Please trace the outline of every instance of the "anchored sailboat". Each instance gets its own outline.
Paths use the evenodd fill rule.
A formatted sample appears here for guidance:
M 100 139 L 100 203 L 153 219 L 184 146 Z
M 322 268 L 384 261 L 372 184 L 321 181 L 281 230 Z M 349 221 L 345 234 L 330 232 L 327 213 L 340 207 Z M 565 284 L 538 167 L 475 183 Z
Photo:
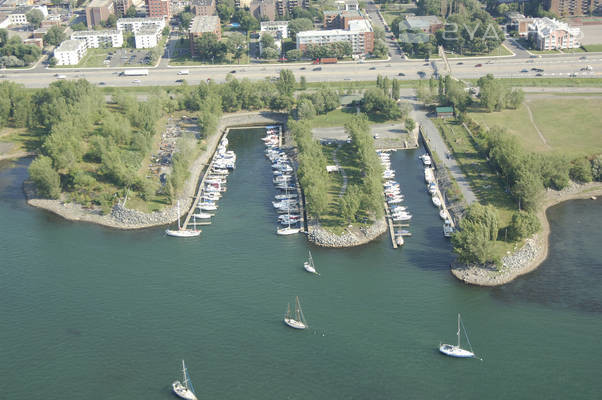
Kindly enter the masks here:
M 295 329 L 306 329 L 308 325 L 305 320 L 300 304 L 298 296 L 296 296 L 296 301 L 294 313 L 291 313 L 290 302 L 288 305 L 287 312 L 284 318 L 284 323 L 289 326 Z
M 183 229 L 180 224 L 180 210 L 179 201 L 177 202 L 178 224 L 178 230 L 172 230 L 168 229 L 164 232 L 169 236 L 176 237 L 195 237 L 200 235 L 201 231 L 196 229 L 196 221 L 197 220 L 193 219 L 193 230 L 187 229 Z
M 309 252 L 309 256 L 308 261 L 304 262 L 304 267 L 306 271 L 314 274 L 319 275 L 319 274 L 316 269 L 314 263 L 313 258 L 310 251 Z
M 172 388 L 174 393 L 181 398 L 188 400 L 197 400 L 192 384 L 185 365 L 184 360 L 182 360 L 183 383 L 177 380 L 172 383 Z
M 461 321 L 461 317 L 459 313 L 458 316 L 457 341 L 457 345 L 445 344 L 440 344 L 439 349 L 440 352 L 448 356 L 460 358 L 477 358 L 474 353 L 471 345 L 463 325 Z M 470 351 L 461 348 L 461 330 L 463 330 L 470 348 Z

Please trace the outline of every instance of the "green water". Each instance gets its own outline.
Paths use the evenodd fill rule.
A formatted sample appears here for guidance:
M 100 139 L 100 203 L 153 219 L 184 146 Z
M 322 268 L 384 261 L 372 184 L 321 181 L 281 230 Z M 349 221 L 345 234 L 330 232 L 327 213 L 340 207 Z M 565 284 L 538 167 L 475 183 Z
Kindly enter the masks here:
M 271 171 L 263 153 L 260 130 L 231 133 L 229 146 L 238 153 L 237 170 L 230 176 L 228 189 L 212 226 L 205 227 L 201 239 L 176 239 L 164 237 L 162 228 L 131 232 L 117 231 L 89 224 L 69 222 L 25 204 L 20 188 L 28 166 L 26 160 L 0 170 L 0 399 L 173 399 L 169 384 L 179 377 L 180 359 L 185 359 L 200 399 L 599 399 L 601 387 L 599 368 L 602 361 L 602 252 L 601 247 L 602 201 L 574 201 L 550 209 L 553 246 L 549 259 L 538 271 L 504 287 L 491 289 L 467 287 L 449 274 L 450 246 L 441 235 L 441 222 L 425 191 L 418 151 L 397 152 L 391 157 L 413 218 L 410 228 L 413 234 L 402 250 L 393 250 L 387 236 L 362 248 L 339 250 L 310 247 L 302 236 L 277 238 L 272 201 Z M 439 341 L 455 342 L 456 312 L 461 312 L 474 349 L 485 361 L 451 359 L 438 354 Z M 282 324 L 283 313 L 298 294 L 311 329 L 296 332 Z M 322 276 L 308 275 L 301 267 L 309 247 Z

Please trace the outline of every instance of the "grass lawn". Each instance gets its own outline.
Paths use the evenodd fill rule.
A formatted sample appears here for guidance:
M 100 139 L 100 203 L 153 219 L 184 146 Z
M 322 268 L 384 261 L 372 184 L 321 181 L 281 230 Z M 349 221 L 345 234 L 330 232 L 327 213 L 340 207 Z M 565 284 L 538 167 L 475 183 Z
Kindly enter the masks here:
M 462 170 L 470 182 L 471 187 L 477 196 L 481 204 L 491 204 L 497 208 L 499 216 L 500 227 L 506 227 L 510 222 L 512 214 L 517 208 L 515 203 L 508 192 L 506 192 L 504 183 L 490 166 L 485 158 L 480 155 L 469 135 L 462 125 L 453 120 L 433 119 L 433 121 L 443 135 L 445 140 L 452 151 Z
M 592 78 L 500 78 L 501 82 L 509 86 L 520 87 L 602 87 L 602 79 Z M 476 84 L 477 79 L 467 79 Z
M 391 25 L 396 18 L 401 16 L 405 14 L 407 12 L 399 11 L 381 11 L 383 17 L 388 25 L 391 26 Z
M 343 126 L 356 114 L 356 109 L 352 107 L 342 107 L 329 112 L 325 114 L 319 115 L 310 121 L 311 128 Z M 370 122 L 375 123 L 382 123 L 390 121 L 378 114 L 369 115 Z
M 10 151 L 11 154 L 23 151 L 35 151 L 39 149 L 41 144 L 39 140 L 40 136 L 26 128 L 9 128 L 7 127 L 0 130 L 0 142 L 14 143 L 14 147 Z
M 602 99 L 595 98 L 587 99 L 577 99 L 568 97 L 555 99 L 537 99 L 531 100 L 527 103 L 533 114 L 534 120 L 550 147 L 543 144 L 531 122 L 525 104 L 517 110 L 507 110 L 492 113 L 476 112 L 470 113 L 471 117 L 477 122 L 487 127 L 502 126 L 506 128 L 510 134 L 515 135 L 522 143 L 526 149 L 537 151 L 560 151 L 565 154 L 572 153 L 576 156 L 580 154 L 592 154 L 602 151 L 602 139 L 600 135 L 600 126 L 602 126 L 602 115 L 599 111 L 602 107 Z
M 582 47 L 585 51 L 590 52 L 602 52 L 602 44 L 591 44 L 589 45 L 583 45 Z
M 462 54 L 464 55 L 458 54 L 446 54 L 447 58 L 449 59 L 469 57 L 478 57 L 501 56 L 508 56 L 512 55 L 512 51 L 511 53 L 505 46 L 500 45 L 499 47 L 495 49 L 490 52 L 482 54 Z

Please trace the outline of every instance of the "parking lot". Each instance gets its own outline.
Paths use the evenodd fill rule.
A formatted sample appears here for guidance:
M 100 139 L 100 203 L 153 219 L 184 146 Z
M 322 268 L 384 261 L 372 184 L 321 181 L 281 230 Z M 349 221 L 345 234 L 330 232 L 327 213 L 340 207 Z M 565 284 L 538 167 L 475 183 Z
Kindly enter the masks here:
M 124 48 L 122 49 L 118 49 L 108 52 L 103 63 L 104 65 L 112 67 L 118 67 L 142 65 L 149 65 L 151 62 L 151 51 L 144 49 L 130 49 Z

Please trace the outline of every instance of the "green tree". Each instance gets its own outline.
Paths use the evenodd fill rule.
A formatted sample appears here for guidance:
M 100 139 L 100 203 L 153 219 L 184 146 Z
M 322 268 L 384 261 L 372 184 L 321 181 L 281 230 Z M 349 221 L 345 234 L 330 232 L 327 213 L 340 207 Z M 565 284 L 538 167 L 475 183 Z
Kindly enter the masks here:
M 189 27 L 192 20 L 194 16 L 193 14 L 189 12 L 184 11 L 178 14 L 178 18 L 179 24 L 180 25 L 181 29 L 188 30 Z
M 235 4 L 234 0 L 220 0 L 217 5 L 217 12 L 220 19 L 224 23 L 229 23 L 235 11 Z
M 41 25 L 41 24 L 44 19 L 44 14 L 38 9 L 33 9 L 27 13 L 26 16 L 28 23 L 32 25 L 35 29 L 38 29 Z
M 136 17 L 137 13 L 136 7 L 133 5 L 129 7 L 126 12 L 126 17 L 131 18 Z
M 460 229 L 453 234 L 452 238 L 453 250 L 458 256 L 459 261 L 470 264 L 478 263 L 483 264 L 497 261 L 493 254 L 493 243 L 489 239 L 490 234 L 488 228 L 480 223 L 471 221 L 467 219 L 463 219 L 460 223 Z
M 405 127 L 407 131 L 411 133 L 415 129 L 416 125 L 415 121 L 411 118 L 406 118 L 405 121 Z
M 296 87 L 296 80 L 294 74 L 291 70 L 287 69 L 280 70 L 279 78 L 276 84 L 277 89 L 281 95 L 292 96 Z
M 310 120 L 316 117 L 316 111 L 312 103 L 309 99 L 304 98 L 298 101 L 297 108 L 297 119 L 302 120 Z
M 269 33 L 265 33 L 261 35 L 260 43 L 263 49 L 268 48 L 275 48 L 275 41 L 274 37 L 270 34 Z
M 383 40 L 379 39 L 375 40 L 374 44 L 373 55 L 378 58 L 384 58 L 388 56 L 388 49 L 386 44 Z
M 302 90 L 306 90 L 307 88 L 307 84 L 305 76 L 301 76 L 300 79 L 299 84 L 299 88 Z
M 34 183 L 40 196 L 55 199 L 60 196 L 60 176 L 53 168 L 51 159 L 46 156 L 38 156 L 31 164 L 28 169 L 30 177 Z
M 584 183 L 591 182 L 593 179 L 591 165 L 587 158 L 583 157 L 579 157 L 573 161 L 569 171 L 569 175 L 571 179 L 577 182 Z
M 43 37 L 44 43 L 50 45 L 54 46 L 58 46 L 61 42 L 65 40 L 66 36 L 62 28 L 58 26 L 52 26 Z
M 602 155 L 597 155 L 591 161 L 592 165 L 591 170 L 592 168 L 592 176 L 594 180 L 598 181 L 602 181 Z
M 117 18 L 115 14 L 110 14 L 107 19 L 107 20 L 102 23 L 102 27 L 103 26 L 107 28 L 112 28 L 116 27 Z
M 267 59 L 275 59 L 279 58 L 280 54 L 275 48 L 269 47 L 268 48 L 264 48 L 262 51 L 262 58 Z
M 541 227 L 540 221 L 535 214 L 523 211 L 518 211 L 513 213 L 511 222 L 508 228 L 509 239 L 514 241 L 518 241 L 522 239 L 530 236 L 539 231 Z
M 226 43 L 228 52 L 232 54 L 234 58 L 239 62 L 241 57 L 247 52 L 247 41 L 244 35 L 238 32 L 235 32 L 228 36 Z
M 355 222 L 358 212 L 360 209 L 362 198 L 362 194 L 361 189 L 356 185 L 350 184 L 347 189 L 341 200 L 341 214 L 344 219 L 349 223 Z
M 293 49 L 286 52 L 286 58 L 290 61 L 297 61 L 301 59 L 303 55 L 303 54 L 300 50 L 294 49 Z
M 313 23 L 311 19 L 305 18 L 298 18 L 290 21 L 288 27 L 290 36 L 294 40 L 296 40 L 296 34 L 303 31 L 313 30 Z
M 391 97 L 395 100 L 399 100 L 400 98 L 400 84 L 399 80 L 395 79 L 392 79 L 391 93 Z
M 198 50 L 198 57 L 206 61 L 217 62 L 221 62 L 225 57 L 227 53 L 227 49 L 226 45 L 218 40 L 217 36 L 213 33 L 206 33 L 199 37 L 194 39 L 196 47 Z
M 543 190 L 543 185 L 540 177 L 535 172 L 527 170 L 526 168 L 518 169 L 517 178 L 512 189 L 513 192 L 519 203 L 519 209 L 523 209 L 528 211 L 532 211 L 536 210 L 540 194 Z

